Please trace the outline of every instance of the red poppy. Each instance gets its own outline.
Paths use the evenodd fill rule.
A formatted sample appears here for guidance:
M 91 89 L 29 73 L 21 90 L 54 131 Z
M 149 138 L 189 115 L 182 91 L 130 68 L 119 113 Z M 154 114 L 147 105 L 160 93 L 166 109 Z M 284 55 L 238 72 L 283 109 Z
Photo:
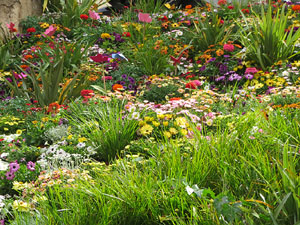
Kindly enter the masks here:
M 27 33 L 32 33 L 36 32 L 36 29 L 33 27 L 27 29 Z
M 86 20 L 90 17 L 89 16 L 85 14 L 81 14 L 80 17 L 81 19 Z
M 234 6 L 230 5 L 226 8 L 233 10 L 231 9 L 234 9 Z

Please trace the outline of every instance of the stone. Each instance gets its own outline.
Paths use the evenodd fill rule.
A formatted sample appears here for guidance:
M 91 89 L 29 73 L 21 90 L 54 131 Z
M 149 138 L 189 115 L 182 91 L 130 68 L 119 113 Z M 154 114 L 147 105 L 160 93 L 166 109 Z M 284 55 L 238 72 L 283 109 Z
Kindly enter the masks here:
M 0 22 L 2 26 L 6 28 L 6 24 L 10 23 L 14 23 L 16 28 L 20 31 L 19 23 L 20 23 L 22 19 L 26 18 L 28 16 L 38 15 L 42 15 L 42 0 L 0 0 Z

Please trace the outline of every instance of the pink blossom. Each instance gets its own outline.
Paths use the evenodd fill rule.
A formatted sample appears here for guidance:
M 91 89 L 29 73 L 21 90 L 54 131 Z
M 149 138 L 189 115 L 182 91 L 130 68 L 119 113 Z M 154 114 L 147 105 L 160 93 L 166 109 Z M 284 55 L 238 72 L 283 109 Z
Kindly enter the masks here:
M 100 18 L 99 14 L 94 11 L 89 10 L 89 15 L 91 19 L 96 20 L 100 19 Z
M 152 19 L 148 13 L 141 13 L 141 11 L 138 15 L 139 21 L 148 23 L 152 22 Z
M 224 44 L 223 49 L 226 51 L 230 52 L 234 51 L 234 45 L 230 44 Z
M 245 74 L 254 74 L 258 72 L 258 70 L 254 67 L 248 67 L 250 68 L 246 68 Z
M 50 36 L 54 35 L 55 32 L 57 28 L 51 25 L 52 26 L 48 26 L 50 27 L 44 32 L 45 35 Z

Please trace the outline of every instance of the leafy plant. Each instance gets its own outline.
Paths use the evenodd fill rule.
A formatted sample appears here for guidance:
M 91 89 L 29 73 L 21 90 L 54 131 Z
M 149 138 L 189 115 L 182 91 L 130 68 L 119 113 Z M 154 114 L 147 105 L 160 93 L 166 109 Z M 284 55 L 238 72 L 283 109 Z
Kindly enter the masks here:
M 81 76 L 80 71 L 78 68 L 80 64 L 82 55 L 84 55 L 86 51 L 81 51 L 82 44 L 75 43 L 71 45 L 64 44 L 62 48 L 58 43 L 53 48 L 45 46 L 40 52 L 39 56 L 41 60 L 37 66 L 31 64 L 31 68 L 29 72 L 26 72 L 28 78 L 23 78 L 21 87 L 18 87 L 18 82 L 13 76 L 13 84 L 6 80 L 7 85 L 14 91 L 16 95 L 25 96 L 29 99 L 32 97 L 38 101 L 41 106 L 47 106 L 51 103 L 56 102 L 62 104 L 72 97 L 79 95 L 81 90 L 88 84 L 87 76 Z M 66 79 L 71 69 L 72 78 Z M 53 58 L 49 57 L 50 54 Z M 64 81 L 65 83 L 61 85 Z
M 129 142 L 135 138 L 138 125 L 138 121 L 131 118 L 131 115 L 124 115 L 122 112 L 125 106 L 124 101 L 113 99 L 108 102 L 101 102 L 99 104 L 88 107 L 82 104 L 75 103 L 70 106 L 70 114 L 68 116 L 72 125 L 78 128 L 81 134 L 87 137 L 97 153 L 95 158 L 108 162 L 114 159 L 118 156 L 120 152 Z
M 278 9 L 276 14 L 273 18 L 272 11 L 272 7 L 270 3 L 266 13 L 262 5 L 260 15 L 254 13 L 255 17 L 253 21 L 249 23 L 246 18 L 244 14 L 243 15 L 244 21 L 246 25 L 245 27 L 240 23 L 238 23 L 241 30 L 239 34 L 242 43 L 246 48 L 246 55 L 249 60 L 252 60 L 264 70 L 271 66 L 276 62 L 280 60 L 286 60 L 300 53 L 300 52 L 294 53 L 295 43 L 300 37 L 300 29 L 294 32 L 293 31 L 293 27 L 288 31 L 286 31 L 287 27 L 287 23 L 289 15 L 286 10 L 284 5 L 281 9 Z

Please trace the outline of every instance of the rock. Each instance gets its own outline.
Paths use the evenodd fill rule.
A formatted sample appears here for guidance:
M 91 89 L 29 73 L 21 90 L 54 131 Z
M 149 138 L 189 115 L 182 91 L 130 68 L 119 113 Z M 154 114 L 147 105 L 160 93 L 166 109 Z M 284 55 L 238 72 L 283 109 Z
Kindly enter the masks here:
M 20 29 L 19 25 L 20 21 L 28 16 L 37 15 L 41 15 L 42 13 L 42 1 L 40 0 L 0 0 L 0 22 L 5 29 L 7 24 L 11 22 L 15 24 L 15 27 Z

